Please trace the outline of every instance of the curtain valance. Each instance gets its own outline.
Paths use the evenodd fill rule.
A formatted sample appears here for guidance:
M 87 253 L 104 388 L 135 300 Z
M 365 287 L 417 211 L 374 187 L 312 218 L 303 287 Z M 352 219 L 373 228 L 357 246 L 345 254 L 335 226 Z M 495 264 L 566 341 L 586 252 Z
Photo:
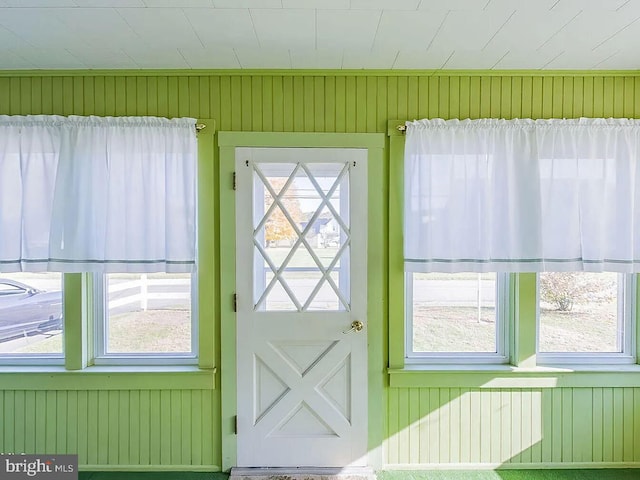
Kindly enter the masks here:
M 0 271 L 125 272 L 186 272 L 194 270 L 196 255 L 196 154 L 195 118 L 168 119 L 152 117 L 0 116 Z
M 581 119 L 571 120 L 506 120 L 492 119 L 470 120 L 421 120 L 407 123 L 405 151 L 405 268 L 413 272 L 508 271 L 599 271 L 640 272 L 640 121 L 631 119 Z

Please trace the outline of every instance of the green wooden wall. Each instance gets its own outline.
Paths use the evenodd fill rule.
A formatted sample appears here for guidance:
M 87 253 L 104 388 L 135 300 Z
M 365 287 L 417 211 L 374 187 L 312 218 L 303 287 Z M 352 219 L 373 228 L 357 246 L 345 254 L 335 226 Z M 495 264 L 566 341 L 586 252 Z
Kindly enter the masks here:
M 388 120 L 433 117 L 455 118 L 504 117 L 640 117 L 640 77 L 615 73 L 533 74 L 457 73 L 423 74 L 312 72 L 235 73 L 143 72 L 106 73 L 74 72 L 0 74 L 0 114 L 127 115 L 185 116 L 215 119 L 217 131 L 325 132 L 386 132 Z M 481 464 L 640 464 L 640 387 L 537 388 L 474 388 L 463 385 L 456 387 L 398 387 L 370 393 L 384 397 L 385 436 L 376 442 L 382 446 L 383 465 Z M 101 390 L 98 385 L 86 390 L 80 385 L 68 390 L 16 388 L 0 390 L 0 451 L 80 453 L 80 464 L 95 469 L 217 469 L 221 463 L 220 389 L 173 389 L 169 379 L 163 388 L 160 373 L 153 389 Z M 219 340 L 215 352 L 216 366 L 221 362 Z M 378 367 L 386 382 L 386 362 Z M 203 322 L 218 322 L 218 318 L 205 318 Z
M 560 466 L 569 462 L 581 467 L 595 463 L 603 463 L 608 465 L 640 463 L 640 388 L 510 388 L 485 390 L 465 388 L 394 388 L 389 390 L 389 436 L 387 442 L 387 462 L 392 465 L 410 466 L 442 464 L 487 464 L 493 466 L 534 466 L 543 464 Z
M 0 392 L 0 452 L 74 453 L 79 454 L 79 463 L 86 469 L 101 469 L 105 466 L 123 466 L 129 469 L 137 469 L 141 466 L 183 470 L 199 466 L 208 469 L 216 468 L 215 459 L 214 430 L 217 423 L 214 419 L 213 390 L 172 390 L 169 384 L 165 390 L 74 390 L 66 391 L 46 390 L 30 391 L 20 390 Z
M 430 117 L 457 118 L 502 117 L 506 118 L 527 117 L 536 118 L 559 117 L 637 117 L 640 113 L 640 76 L 605 75 L 525 76 L 503 75 L 423 75 L 399 76 L 367 74 L 337 75 L 185 75 L 61 75 L 52 76 L 0 76 L 0 114 L 129 115 L 187 116 L 216 119 L 218 130 L 255 131 L 358 132 L 385 132 L 387 119 L 408 119 Z

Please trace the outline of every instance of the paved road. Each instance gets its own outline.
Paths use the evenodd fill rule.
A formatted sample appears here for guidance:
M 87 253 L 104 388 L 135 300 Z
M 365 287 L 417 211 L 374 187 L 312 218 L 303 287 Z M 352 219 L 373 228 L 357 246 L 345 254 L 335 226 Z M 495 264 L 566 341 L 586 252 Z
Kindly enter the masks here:
M 441 304 L 465 306 L 477 306 L 478 282 L 474 280 L 415 280 L 414 285 L 414 301 L 433 304 Z M 287 282 L 300 301 L 304 302 L 317 284 L 317 279 L 295 279 Z M 495 285 L 493 281 L 485 280 L 481 282 L 481 292 L 482 304 L 486 306 L 493 303 L 495 299 Z M 316 297 L 317 302 L 335 303 L 336 296 L 334 291 L 329 285 L 325 284 L 318 293 Z M 270 294 L 269 301 L 276 303 L 290 303 L 285 291 L 281 288 L 274 288 Z

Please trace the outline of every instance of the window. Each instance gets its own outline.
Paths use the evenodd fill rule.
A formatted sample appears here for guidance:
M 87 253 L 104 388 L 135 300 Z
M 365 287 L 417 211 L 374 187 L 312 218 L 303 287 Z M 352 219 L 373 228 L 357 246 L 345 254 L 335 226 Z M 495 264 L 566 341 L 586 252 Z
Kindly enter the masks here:
M 638 180 L 636 158 L 625 153 L 636 146 L 636 138 L 619 134 L 620 127 L 633 132 L 639 125 L 636 121 L 593 119 L 567 120 L 455 120 L 427 119 L 406 123 L 405 139 L 393 132 L 394 123 L 389 125 L 391 154 L 389 235 L 390 368 L 395 371 L 413 363 L 513 363 L 514 367 L 527 369 L 542 365 L 612 365 L 637 362 L 637 310 L 635 305 L 638 264 L 638 216 L 634 214 L 634 194 Z M 496 274 L 494 304 L 487 303 L 487 278 L 476 279 L 475 290 L 470 284 L 477 273 L 444 273 L 491 271 L 511 272 L 505 277 Z M 404 336 L 393 313 L 401 309 L 404 302 Z M 539 273 L 562 268 L 569 273 Z M 583 272 L 595 269 L 616 273 Z M 398 287 L 405 277 L 405 288 Z
M 62 275 L 58 273 L 15 273 L 13 274 L 0 274 L 0 362 L 35 363 L 42 363 L 42 359 L 47 358 L 47 364 L 56 358 L 62 361 L 63 351 L 63 312 Z
M 507 311 L 508 299 L 508 275 L 489 273 L 407 273 L 406 275 L 406 349 L 408 362 L 461 363 L 473 362 L 492 363 L 507 363 L 508 319 Z
M 120 274 L 94 275 L 96 312 L 96 364 L 141 363 L 195 363 L 197 350 L 195 274 L 171 274 L 165 273 L 143 274 Z
M 12 272 L 25 270 L 66 272 L 67 304 L 64 311 L 67 343 L 63 342 L 62 275 L 22 273 L 14 275 L 0 274 L 0 363 L 42 363 L 42 356 L 73 370 L 82 368 L 88 363 L 196 363 L 195 298 L 191 273 L 196 267 L 197 187 L 197 142 L 194 118 L 107 117 L 18 116 L 3 118 L 0 124 L 0 249 L 0 269 Z M 147 272 L 143 275 L 118 274 L 122 271 Z
M 613 363 L 635 363 L 632 355 L 633 343 L 633 317 L 632 300 L 635 292 L 633 276 L 613 273 L 561 272 L 544 272 L 538 276 L 538 354 L 540 363 L 580 363 L 584 362 Z

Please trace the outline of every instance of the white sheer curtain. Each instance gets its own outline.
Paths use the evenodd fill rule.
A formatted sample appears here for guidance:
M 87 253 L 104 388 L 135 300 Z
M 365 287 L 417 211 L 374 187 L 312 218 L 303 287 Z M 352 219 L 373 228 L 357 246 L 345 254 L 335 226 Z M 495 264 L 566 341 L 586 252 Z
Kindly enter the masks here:
M 8 117 L 0 120 L 0 142 L 21 144 L 21 150 L 11 158 L 0 150 L 1 187 L 8 185 L 12 192 L 0 192 L 0 271 L 43 270 L 70 272 L 189 272 L 195 268 L 196 151 L 195 120 L 146 117 Z M 42 143 L 53 145 L 52 153 L 43 153 Z M 32 157 L 38 167 L 26 168 Z M 16 193 L 21 193 L 24 200 L 17 204 Z M 20 216 L 3 213 L 15 210 L 20 212 Z M 43 193 L 38 196 L 32 192 L 43 187 Z M 51 139 L 41 132 L 46 127 Z M 50 158 L 45 169 L 43 158 Z
M 0 119 L 0 271 L 13 272 L 22 270 L 39 271 L 47 271 L 49 255 L 49 238 L 55 183 L 58 165 L 61 139 L 59 124 L 61 117 L 34 116 L 30 117 L 2 115 Z
M 530 120 L 435 120 L 408 121 L 405 149 L 405 269 L 416 272 L 505 271 L 599 271 L 640 272 L 640 121 L 624 119 Z

